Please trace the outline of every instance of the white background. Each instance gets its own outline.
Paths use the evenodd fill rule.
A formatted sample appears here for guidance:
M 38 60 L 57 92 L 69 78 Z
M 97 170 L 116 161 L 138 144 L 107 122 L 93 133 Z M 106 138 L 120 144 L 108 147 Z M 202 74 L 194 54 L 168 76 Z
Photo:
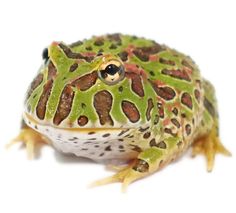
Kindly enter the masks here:
M 235 124 L 236 98 L 236 90 L 235 81 L 236 73 L 236 8 L 234 0 L 211 1 L 169 0 L 155 1 L 147 0 L 143 1 L 127 0 L 107 1 L 103 0 L 93 1 L 89 0 L 83 1 L 53 1 L 1 0 L 0 6 L 0 98 L 0 213 L 7 213 L 22 212 L 27 213 L 58 212 L 165 212 L 236 212 L 236 161 L 235 156 L 228 158 L 217 155 L 215 169 L 211 174 L 207 173 L 204 159 L 200 157 L 192 160 L 188 153 L 179 161 L 169 166 L 160 172 L 131 185 L 126 194 L 120 192 L 120 183 L 88 190 L 87 185 L 93 181 L 112 173 L 105 170 L 103 165 L 75 158 L 64 157 L 49 147 L 42 149 L 41 158 L 33 161 L 27 161 L 25 150 L 16 145 L 8 151 L 4 150 L 4 145 L 17 134 L 21 117 L 23 99 L 25 91 L 35 74 L 41 62 L 41 51 L 54 40 L 69 43 L 95 35 L 118 32 L 133 34 L 146 37 L 168 45 L 190 55 L 199 65 L 203 75 L 215 85 L 219 102 L 221 122 L 221 135 L 223 143 L 235 154 L 236 150 Z

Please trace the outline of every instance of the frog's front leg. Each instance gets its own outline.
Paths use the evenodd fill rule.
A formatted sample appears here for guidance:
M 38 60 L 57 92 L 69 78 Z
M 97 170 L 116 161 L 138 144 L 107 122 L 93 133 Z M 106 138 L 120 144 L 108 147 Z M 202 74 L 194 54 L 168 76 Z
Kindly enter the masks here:
M 39 145 L 47 143 L 46 144 L 50 143 L 48 142 L 50 141 L 46 138 L 44 136 L 33 129 L 27 126 L 23 120 L 20 132 L 17 137 L 16 137 L 8 144 L 5 146 L 8 148 L 14 144 L 21 142 L 25 144 L 27 153 L 29 159 L 33 159 L 35 155 L 36 149 L 37 148 L 39 148 Z
M 103 185 L 116 182 L 122 182 L 122 190 L 125 191 L 128 185 L 133 182 L 151 174 L 163 167 L 173 156 L 174 158 L 174 146 L 178 144 L 179 140 L 179 138 L 174 138 L 173 137 L 165 139 L 165 143 L 164 141 L 150 143 L 151 147 L 141 152 L 140 153 L 137 158 L 130 163 L 129 162 L 128 166 L 123 169 L 119 171 L 114 175 L 110 177 L 99 180 L 93 183 L 91 186 L 96 186 Z M 168 145 L 169 147 L 171 149 L 168 149 Z

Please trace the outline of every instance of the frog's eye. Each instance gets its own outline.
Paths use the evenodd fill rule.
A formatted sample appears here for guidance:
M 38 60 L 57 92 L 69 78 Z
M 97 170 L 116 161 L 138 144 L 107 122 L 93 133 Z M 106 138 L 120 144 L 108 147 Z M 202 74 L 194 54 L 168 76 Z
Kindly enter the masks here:
M 48 52 L 48 48 L 45 48 L 42 53 L 42 58 L 46 64 L 47 60 L 48 62 L 49 57 Z
M 99 70 L 99 76 L 101 80 L 107 84 L 111 85 L 115 84 L 120 81 L 123 80 L 125 72 L 124 67 L 119 61 L 111 61 L 107 63 L 102 65 Z

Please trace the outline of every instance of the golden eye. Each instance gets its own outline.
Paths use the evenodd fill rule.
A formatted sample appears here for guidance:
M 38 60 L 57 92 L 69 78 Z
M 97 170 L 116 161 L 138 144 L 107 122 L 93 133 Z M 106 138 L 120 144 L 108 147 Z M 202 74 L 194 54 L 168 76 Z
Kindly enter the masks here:
M 111 85 L 115 84 L 120 81 L 123 80 L 125 72 L 124 67 L 119 61 L 115 61 L 115 60 L 102 65 L 100 68 L 99 72 L 99 76 L 101 80 L 107 84 Z

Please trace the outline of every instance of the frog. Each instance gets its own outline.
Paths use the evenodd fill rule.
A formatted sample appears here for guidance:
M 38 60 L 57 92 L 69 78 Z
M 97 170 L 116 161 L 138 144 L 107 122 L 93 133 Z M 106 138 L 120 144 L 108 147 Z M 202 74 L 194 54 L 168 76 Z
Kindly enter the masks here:
M 107 164 L 114 159 L 125 163 L 121 165 L 114 165 L 115 175 L 96 181 L 93 185 L 101 185 L 121 181 L 124 191 L 130 183 L 147 176 L 161 169 L 182 156 L 188 149 L 192 148 L 192 157 L 202 153 L 207 159 L 207 171 L 212 171 L 216 154 L 220 153 L 230 157 L 231 153 L 220 142 L 217 103 L 214 86 L 207 80 L 203 78 L 197 65 L 190 57 L 164 44 L 160 44 L 153 40 L 135 36 L 116 33 L 97 36 L 70 44 L 62 42 L 52 42 L 43 52 L 42 56 L 43 62 L 36 76 L 30 85 L 25 98 L 22 125 L 19 135 L 13 140 L 11 144 L 18 142 L 25 144 L 29 158 L 33 158 L 39 144 L 49 144 L 60 152 L 90 159 Z

